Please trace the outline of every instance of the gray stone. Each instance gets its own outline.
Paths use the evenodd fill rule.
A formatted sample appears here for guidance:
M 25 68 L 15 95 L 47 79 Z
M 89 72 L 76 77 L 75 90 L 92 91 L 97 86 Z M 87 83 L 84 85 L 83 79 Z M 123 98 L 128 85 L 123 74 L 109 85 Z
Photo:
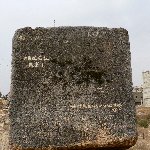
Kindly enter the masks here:
M 118 28 L 82 27 L 71 27 L 33 28 L 27 27 L 22 29 L 17 30 L 14 36 L 13 41 L 12 66 L 10 105 L 10 110 L 11 131 L 10 136 L 11 144 L 23 149 L 34 148 L 47 148 L 52 149 L 63 148 L 67 149 L 96 148 L 128 148 L 135 144 L 137 137 L 135 115 L 135 104 L 133 100 L 132 91 L 131 66 L 131 62 L 129 38 L 127 30 L 122 28 Z

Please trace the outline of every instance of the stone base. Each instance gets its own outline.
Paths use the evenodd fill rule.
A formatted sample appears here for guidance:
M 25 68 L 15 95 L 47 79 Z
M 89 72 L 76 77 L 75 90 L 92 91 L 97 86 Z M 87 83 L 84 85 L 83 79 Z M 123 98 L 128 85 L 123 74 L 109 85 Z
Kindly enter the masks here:
M 48 148 L 34 148 L 20 149 L 21 148 L 17 149 L 19 148 L 14 148 L 11 150 L 126 150 L 129 148 L 112 148 L 114 149 L 110 148 L 83 148 L 79 147 L 75 147 L 71 149 L 65 148 L 53 148 L 55 149 Z
M 107 140 L 104 144 L 104 142 L 100 142 L 96 141 L 80 143 L 78 144 L 61 147 L 52 147 L 50 146 L 46 148 L 21 148 L 21 146 L 13 145 L 10 150 L 126 150 L 133 146 L 136 143 L 137 139 L 136 137 L 132 137 L 129 141 L 129 139 L 119 140 L 121 139 L 115 140 L 117 139 L 108 142 Z

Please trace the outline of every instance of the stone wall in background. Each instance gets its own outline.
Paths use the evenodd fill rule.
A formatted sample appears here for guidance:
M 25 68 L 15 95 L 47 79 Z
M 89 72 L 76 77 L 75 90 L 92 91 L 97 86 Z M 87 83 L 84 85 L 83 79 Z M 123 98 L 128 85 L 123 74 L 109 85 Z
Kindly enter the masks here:
M 19 147 L 23 149 L 32 148 L 71 148 L 96 148 L 100 147 L 105 148 L 113 147 L 118 148 L 127 148 L 135 144 L 137 137 L 135 117 L 135 106 L 132 94 L 132 86 L 130 56 L 130 47 L 128 33 L 124 28 L 118 28 L 82 27 L 66 27 L 40 28 L 33 29 L 28 27 L 17 30 L 14 36 L 13 41 L 12 66 L 11 88 L 10 101 L 10 142 L 15 147 Z
M 142 73 L 143 77 L 143 106 L 146 107 L 150 107 L 150 71 L 146 71 Z

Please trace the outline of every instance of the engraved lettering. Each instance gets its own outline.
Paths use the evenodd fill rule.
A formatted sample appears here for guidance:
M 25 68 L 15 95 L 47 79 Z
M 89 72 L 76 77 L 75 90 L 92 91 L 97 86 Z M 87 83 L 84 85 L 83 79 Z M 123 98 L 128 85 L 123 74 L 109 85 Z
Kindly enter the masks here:
M 33 68 L 44 67 L 44 63 L 45 61 L 49 61 L 50 59 L 45 56 L 40 56 L 42 55 L 38 56 L 34 55 L 36 56 L 25 56 L 23 59 L 23 60 L 28 62 L 28 66 L 29 68 Z
M 30 62 L 29 64 L 29 68 L 33 68 L 34 67 L 33 63 Z

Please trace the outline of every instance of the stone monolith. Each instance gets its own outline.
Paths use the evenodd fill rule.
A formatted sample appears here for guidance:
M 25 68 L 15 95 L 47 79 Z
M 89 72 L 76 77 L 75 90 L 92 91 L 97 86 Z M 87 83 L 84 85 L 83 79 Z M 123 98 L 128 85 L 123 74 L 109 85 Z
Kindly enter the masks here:
M 14 150 L 17 149 L 52 149 L 88 149 L 96 148 L 125 149 L 130 147 L 135 144 L 137 137 L 135 115 L 135 105 L 132 94 L 132 84 L 131 61 L 129 38 L 127 30 L 119 28 L 83 27 L 69 27 L 33 28 L 27 27 L 16 31 L 13 40 L 12 65 L 10 104 L 10 142 Z

